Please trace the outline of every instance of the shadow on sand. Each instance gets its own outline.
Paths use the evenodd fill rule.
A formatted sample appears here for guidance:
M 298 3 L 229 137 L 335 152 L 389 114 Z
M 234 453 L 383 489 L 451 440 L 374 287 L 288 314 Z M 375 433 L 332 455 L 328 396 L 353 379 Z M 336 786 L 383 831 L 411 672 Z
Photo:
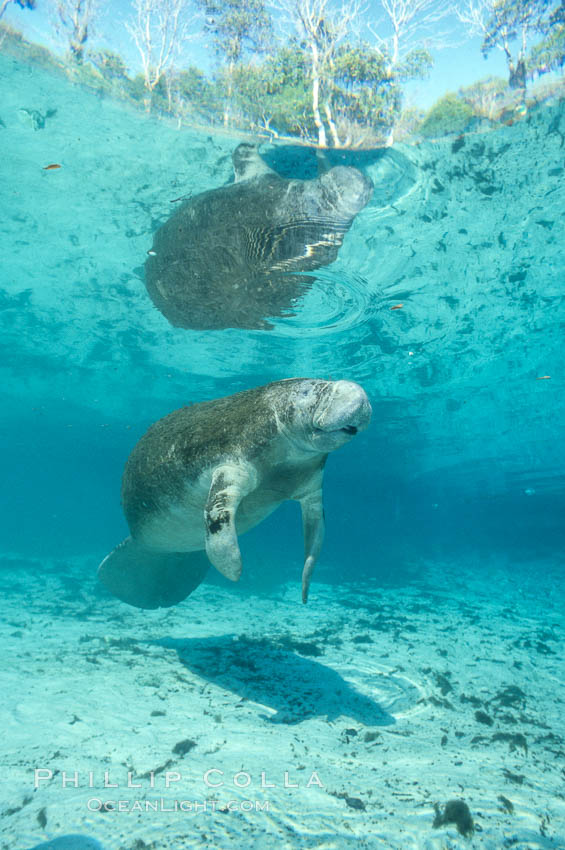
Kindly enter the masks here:
M 193 673 L 224 689 L 228 690 L 249 701 L 261 704 L 276 712 L 273 716 L 261 715 L 273 723 L 295 724 L 314 717 L 326 717 L 331 721 L 343 715 L 367 726 L 380 726 L 394 724 L 396 719 L 373 699 L 358 690 L 330 667 L 312 659 L 303 657 L 282 647 L 271 639 L 252 639 L 244 636 L 225 635 L 201 639 L 185 639 L 162 638 L 156 644 L 175 650 L 181 662 Z

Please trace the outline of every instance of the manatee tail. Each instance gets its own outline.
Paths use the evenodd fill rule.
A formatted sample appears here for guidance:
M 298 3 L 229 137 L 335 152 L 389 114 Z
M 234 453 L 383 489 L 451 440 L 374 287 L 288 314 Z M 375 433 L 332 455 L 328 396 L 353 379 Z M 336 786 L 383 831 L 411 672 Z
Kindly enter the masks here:
M 144 547 L 129 536 L 121 543 L 103 560 L 98 569 L 98 578 L 110 592 L 121 600 L 133 606 L 146 609 L 155 609 L 161 607 L 170 607 L 183 601 L 202 582 L 210 563 L 203 552 L 157 552 Z

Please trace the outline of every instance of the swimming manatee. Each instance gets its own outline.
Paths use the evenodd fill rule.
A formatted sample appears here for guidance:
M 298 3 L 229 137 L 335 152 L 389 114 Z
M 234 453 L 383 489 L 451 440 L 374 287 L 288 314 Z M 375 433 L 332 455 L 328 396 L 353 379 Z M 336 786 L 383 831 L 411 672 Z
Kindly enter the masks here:
M 329 453 L 346 444 L 370 423 L 371 407 L 366 394 L 358 384 L 344 380 L 332 381 L 304 378 L 278 381 L 226 397 L 183 407 L 152 425 L 134 448 L 126 464 L 122 484 L 122 504 L 131 535 L 110 553 L 99 566 L 100 581 L 119 599 L 142 608 L 166 607 L 182 601 L 200 584 L 211 562 L 226 578 L 237 582 L 243 569 L 237 536 L 257 525 L 286 500 L 296 500 L 301 504 L 305 550 L 301 596 L 306 603 L 313 569 L 319 554 L 324 534 L 322 495 L 323 470 Z

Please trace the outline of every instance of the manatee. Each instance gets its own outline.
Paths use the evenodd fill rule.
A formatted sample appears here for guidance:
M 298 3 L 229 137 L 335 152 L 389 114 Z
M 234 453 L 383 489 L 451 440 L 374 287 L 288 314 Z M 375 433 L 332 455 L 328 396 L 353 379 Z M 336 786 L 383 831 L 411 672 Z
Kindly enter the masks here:
M 300 273 L 331 264 L 336 258 L 344 236 L 358 212 L 369 202 L 373 188 L 371 180 L 353 167 L 339 166 L 326 170 L 318 178 L 309 180 L 285 179 L 267 166 L 258 153 L 258 144 L 241 143 L 233 153 L 234 183 L 204 192 L 186 201 L 154 234 L 153 246 L 145 264 L 145 281 L 148 292 L 155 305 L 174 326 L 201 330 L 231 328 L 272 329 L 268 317 L 292 316 L 291 305 L 314 281 Z
M 140 608 L 168 607 L 182 601 L 201 583 L 210 562 L 227 578 L 237 582 L 243 568 L 237 536 L 257 525 L 286 500 L 297 500 L 301 505 L 305 551 L 302 579 L 302 599 L 306 603 L 312 573 L 322 545 L 324 526 L 322 495 L 323 470 L 329 453 L 347 443 L 370 423 L 371 407 L 365 391 L 356 382 L 295 378 L 279 381 L 218 399 L 180 408 L 152 425 L 134 448 L 126 464 L 122 482 L 122 505 L 131 534 L 101 562 L 98 572 L 101 582 L 118 598 Z

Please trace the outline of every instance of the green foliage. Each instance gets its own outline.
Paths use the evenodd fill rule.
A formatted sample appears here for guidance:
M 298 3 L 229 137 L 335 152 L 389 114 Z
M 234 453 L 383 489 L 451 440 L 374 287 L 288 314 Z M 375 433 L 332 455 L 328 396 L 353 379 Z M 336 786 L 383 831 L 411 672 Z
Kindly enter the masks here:
M 367 46 L 354 46 L 346 45 L 340 48 L 332 65 L 331 90 L 331 99 L 334 109 L 341 119 L 346 119 L 349 123 L 365 125 L 375 129 L 381 126 L 390 126 L 400 109 L 400 89 L 395 80 L 388 75 L 386 59 Z
M 291 40 L 270 54 L 264 50 L 272 25 L 263 0 L 196 0 L 206 13 L 205 29 L 212 34 L 220 65 L 213 78 L 194 66 L 162 75 L 153 91 L 148 92 L 142 73 L 130 78 L 123 58 L 115 50 L 99 49 L 88 54 L 89 64 L 70 67 L 42 46 L 28 44 L 21 35 L 0 24 L 0 38 L 4 37 L 3 50 L 26 60 L 56 69 L 60 73 L 72 73 L 73 79 L 115 97 L 126 98 L 138 104 L 189 122 L 215 125 L 230 122 L 242 130 L 303 138 L 309 142 L 320 139 L 312 105 L 312 56 L 309 44 Z M 414 49 L 398 62 L 365 42 L 337 42 L 319 62 L 319 114 L 328 142 L 340 146 L 369 145 L 392 139 L 391 129 L 405 137 L 416 129 L 426 137 L 465 132 L 474 117 L 496 121 L 508 100 L 508 83 L 500 78 L 488 78 L 444 97 L 424 116 L 416 110 L 402 110 L 403 90 L 406 81 L 427 75 L 432 65 L 432 56 L 423 48 Z M 565 65 L 565 3 L 551 0 L 495 0 L 483 52 L 502 45 L 515 81 L 521 88 L 526 72 L 531 76 L 557 70 Z M 331 35 L 330 24 L 321 23 L 320 38 Z M 519 42 L 517 54 L 511 55 L 509 44 Z M 526 52 L 536 33 L 540 42 Z
M 565 3 L 561 0 L 556 6 L 552 12 L 548 21 L 549 27 L 556 25 L 565 25 Z
M 169 85 L 174 112 L 186 118 L 198 120 L 213 124 L 221 119 L 222 107 L 222 102 L 217 85 L 210 81 L 198 68 L 192 66 L 187 69 L 180 71 L 171 78 Z
M 397 118 L 394 125 L 394 136 L 396 141 L 400 141 L 411 137 L 417 132 L 425 117 L 425 111 L 416 107 L 412 106 L 403 109 Z
M 340 119 L 347 124 L 350 136 L 352 128 L 357 127 L 357 137 L 362 129 L 371 130 L 376 138 L 387 135 L 400 116 L 402 104 L 402 83 L 412 78 L 425 76 L 429 71 L 433 62 L 431 55 L 424 49 L 414 50 L 400 63 L 393 65 L 387 55 L 376 51 L 366 44 L 356 46 L 346 45 L 340 48 L 332 65 L 331 92 L 332 105 Z
M 234 76 L 235 69 L 242 59 L 244 52 L 251 51 L 257 54 L 262 52 L 272 29 L 270 16 L 265 8 L 264 0 L 195 0 L 205 11 L 205 30 L 213 35 L 215 50 L 219 60 L 227 65 L 227 73 L 221 73 L 218 78 L 219 88 L 224 88 L 224 123 L 226 127 L 233 118 Z
M 187 69 L 181 71 L 173 77 L 171 84 L 172 89 L 178 93 L 180 97 L 195 104 L 199 104 L 206 108 L 212 105 L 215 95 L 215 88 L 202 71 L 194 66 L 192 66 Z
M 277 53 L 260 64 L 252 63 L 235 69 L 232 77 L 234 106 L 236 110 L 236 120 L 248 122 L 252 129 L 262 128 L 270 130 L 276 134 L 288 134 L 302 136 L 307 136 L 314 131 L 313 121 L 310 114 L 311 98 L 305 53 L 296 46 L 281 48 Z M 218 83 L 225 90 L 229 81 L 220 75 Z
M 487 27 L 481 50 L 486 57 L 495 46 L 505 51 L 510 76 L 508 81 L 510 88 L 526 89 L 528 70 L 537 65 L 541 68 L 548 62 L 557 68 L 560 61 L 559 34 L 552 37 L 548 30 L 563 25 L 563 4 L 558 5 L 553 12 L 548 0 L 495 0 L 491 14 L 487 21 Z M 545 47 L 535 46 L 527 58 L 527 49 L 535 35 L 546 34 L 546 40 L 550 42 Z M 519 43 L 513 54 L 511 45 L 515 42 Z
M 253 129 L 263 128 L 275 134 L 298 135 L 311 142 L 317 135 L 312 110 L 310 57 L 303 46 L 295 43 L 281 49 L 274 55 L 260 63 L 251 63 L 235 68 L 231 74 L 218 74 L 218 84 L 226 96 L 230 84 L 233 107 L 232 120 L 240 126 L 248 126 Z M 374 137 L 381 135 L 383 128 L 389 129 L 399 115 L 401 103 L 401 85 L 390 75 L 386 59 L 368 46 L 345 44 L 339 48 L 324 71 L 321 90 L 321 102 L 328 107 L 341 137 L 348 138 L 366 136 L 368 132 Z
M 148 97 L 148 91 L 145 84 L 145 78 L 143 74 L 139 73 L 132 79 L 130 79 L 128 86 L 128 93 L 132 99 L 142 102 Z
M 330 70 L 333 88 L 352 93 L 374 88 L 383 82 L 388 81 L 387 76 L 386 63 L 380 55 L 369 47 L 364 45 L 345 45 L 339 48 Z
M 472 107 L 453 93 L 449 93 L 440 99 L 429 111 L 419 129 L 420 134 L 426 137 L 437 137 L 453 133 L 458 134 L 464 131 L 474 115 L 474 111 Z
M 477 117 L 486 119 L 495 120 L 504 103 L 505 96 L 508 90 L 508 85 L 506 81 L 499 77 L 489 77 L 474 83 L 470 86 L 459 89 L 458 93 L 458 97 L 470 106 Z
M 410 51 L 401 63 L 397 67 L 394 71 L 394 75 L 397 82 L 406 82 L 412 79 L 424 78 L 428 76 L 431 71 L 433 64 L 433 58 L 427 49 L 418 48 Z
M 538 44 L 533 47 L 528 57 L 527 64 L 529 75 L 542 74 L 563 69 L 565 62 L 565 4 L 560 4 L 552 13 L 545 28 L 545 38 Z
M 2 52 L 6 54 L 57 72 L 61 72 L 61 63 L 54 54 L 41 45 L 28 42 L 20 33 L 7 24 L 0 22 L 0 41 Z
M 487 22 L 487 29 L 482 46 L 482 50 L 485 55 L 494 47 L 502 46 L 504 41 L 511 42 L 521 36 L 523 30 L 540 32 L 543 28 L 543 22 L 548 10 L 548 0 L 495 0 L 491 14 Z
M 104 78 L 112 81 L 117 80 L 123 81 L 127 76 L 127 68 L 123 59 L 117 52 L 107 49 L 90 52 L 87 57 L 95 66 Z
M 272 31 L 271 19 L 265 8 L 263 0 L 196 0 L 205 12 L 205 30 L 213 34 L 215 50 L 218 56 L 229 64 L 234 65 L 241 61 L 244 51 L 249 50 L 260 53 Z
M 351 137 L 351 130 L 358 137 L 368 130 L 373 132 L 374 141 L 387 137 L 400 116 L 402 105 L 402 84 L 410 79 L 426 76 L 434 62 L 428 51 L 421 49 L 411 51 L 402 62 L 393 65 L 387 53 L 379 53 L 366 44 L 346 45 L 339 48 L 331 69 L 331 102 L 339 118 L 348 128 L 347 135 Z
M 94 65 L 87 62 L 77 63 L 73 60 L 66 69 L 67 75 L 71 77 L 74 83 L 102 92 L 108 92 L 111 87 L 106 80 L 102 79 L 99 71 Z

